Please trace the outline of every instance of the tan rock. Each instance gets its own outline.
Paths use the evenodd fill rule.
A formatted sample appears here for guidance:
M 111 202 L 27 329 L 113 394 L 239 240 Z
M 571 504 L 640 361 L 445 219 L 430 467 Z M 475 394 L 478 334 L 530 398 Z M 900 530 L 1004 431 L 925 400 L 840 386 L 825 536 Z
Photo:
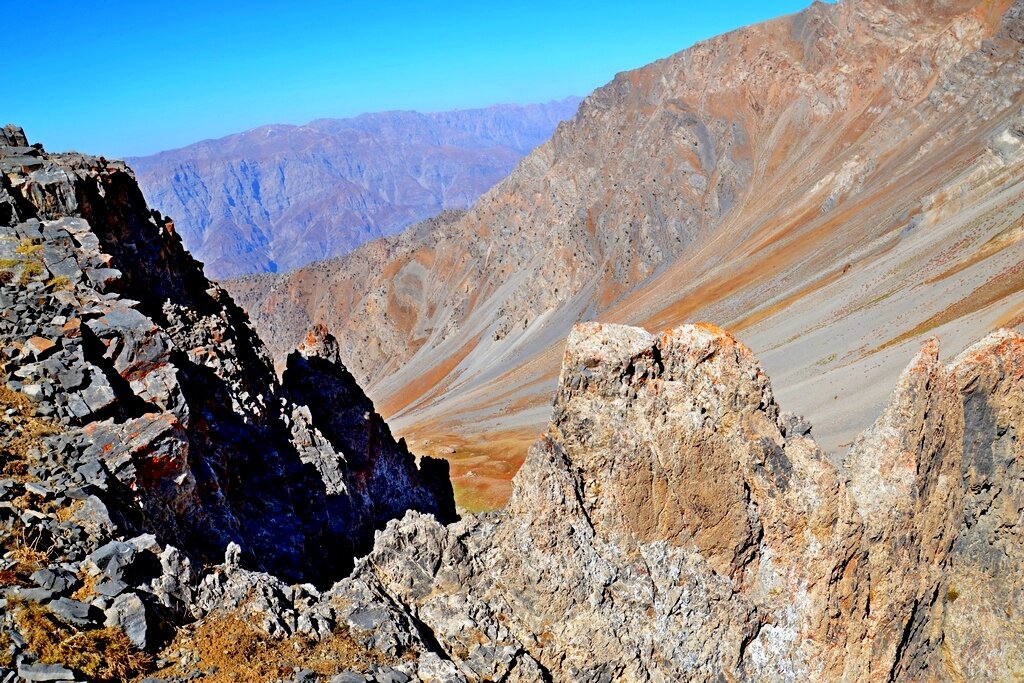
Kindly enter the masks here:
M 25 347 L 28 352 L 37 359 L 42 359 L 49 355 L 56 347 L 56 343 L 52 340 L 37 336 L 32 336 L 25 342 Z
M 445 527 L 419 514 L 391 524 L 341 593 L 363 597 L 378 587 L 429 631 L 468 681 L 496 680 L 530 664 L 552 681 L 831 681 L 1010 680 L 1022 665 L 1024 558 L 1024 450 L 1017 434 L 1024 424 L 1024 336 L 1004 330 L 993 334 L 944 367 L 932 342 L 905 371 L 886 411 L 855 445 L 844 477 L 823 456 L 801 419 L 780 412 L 765 374 L 749 349 L 713 325 L 686 325 L 658 336 L 630 327 L 588 324 L 577 326 L 568 340 L 551 425 L 517 476 L 508 509 Z

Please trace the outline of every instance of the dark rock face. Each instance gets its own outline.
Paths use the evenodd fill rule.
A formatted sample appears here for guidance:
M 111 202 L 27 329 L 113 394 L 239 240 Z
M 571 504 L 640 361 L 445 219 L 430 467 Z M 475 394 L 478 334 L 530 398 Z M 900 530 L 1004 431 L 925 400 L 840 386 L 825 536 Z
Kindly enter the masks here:
M 520 159 L 551 136 L 559 122 L 574 115 L 580 99 L 570 99 L 535 105 L 500 105 L 481 109 L 425 114 L 413 112 L 385 112 L 344 119 L 322 119 L 303 126 L 272 125 L 150 156 L 128 159 L 153 207 L 175 217 L 186 245 L 205 264 L 208 276 L 219 278 L 292 269 L 318 259 L 344 254 L 365 242 L 385 236 L 447 209 L 464 209 L 511 171 Z
M 8 126 L 0 140 L 0 256 L 3 260 L 0 327 L 9 387 L 37 400 L 36 413 L 67 429 L 61 463 L 69 478 L 53 480 L 54 490 L 91 483 L 114 487 L 122 499 L 114 506 L 135 533 L 155 531 L 161 543 L 183 548 L 194 560 L 220 560 L 229 541 L 240 545 L 244 562 L 294 580 L 328 582 L 346 573 L 355 555 L 369 549 L 375 529 L 410 508 L 434 514 L 447 521 L 454 517 L 451 489 L 438 462 L 418 466 L 403 444 L 397 444 L 337 358 L 300 357 L 281 386 L 243 312 L 203 275 L 200 265 L 185 251 L 171 221 L 148 209 L 132 174 L 123 163 L 79 155 L 52 155 L 26 145 L 22 131 Z
M 350 491 L 352 518 L 347 522 L 350 527 L 374 528 L 391 519 L 400 518 L 408 509 L 441 509 L 450 518 L 454 505 L 446 461 L 424 458 L 417 468 L 402 442 L 396 443 L 388 427 L 350 374 L 339 361 L 337 343 L 322 326 L 309 333 L 304 344 L 289 357 L 282 382 L 293 404 L 300 407 L 293 413 L 296 437 L 303 433 L 302 424 L 315 425 L 328 446 L 303 442 L 302 459 L 314 464 L 330 493 Z M 364 544 L 352 549 L 364 552 L 369 548 Z M 396 497 L 393 491 L 405 491 L 406 495 Z

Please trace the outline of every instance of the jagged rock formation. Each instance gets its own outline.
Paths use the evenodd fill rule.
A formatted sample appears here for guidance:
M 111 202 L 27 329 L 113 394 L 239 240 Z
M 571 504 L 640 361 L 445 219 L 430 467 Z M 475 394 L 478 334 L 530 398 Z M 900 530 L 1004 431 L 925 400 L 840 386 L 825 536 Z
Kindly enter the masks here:
M 871 580 L 870 617 L 867 621 L 868 662 L 872 680 L 1011 680 L 1024 671 L 1024 648 L 1020 639 L 1024 606 L 1018 586 L 1024 578 L 1022 531 L 1024 443 L 1019 432 L 1024 425 L 1024 335 L 1003 330 L 968 348 L 947 367 L 939 362 L 937 344 L 929 342 L 901 377 L 888 407 L 870 430 L 860 437 L 849 454 L 850 487 L 861 511 L 866 537 L 872 540 L 867 558 Z
M 585 99 L 577 115 L 462 217 L 367 246 L 345 258 L 280 277 L 229 283 L 280 360 L 310 323 L 324 322 L 340 340 L 342 356 L 399 433 L 434 447 L 454 444 L 456 485 L 504 499 L 519 457 L 547 421 L 564 340 L 574 322 L 588 318 L 659 329 L 697 318 L 734 330 L 762 357 L 790 407 L 812 418 L 828 451 L 847 445 L 878 413 L 898 373 L 925 337 L 936 332 L 953 354 L 992 329 L 1019 326 L 1024 318 L 1023 242 L 1024 198 L 1021 111 L 1024 16 L 1021 2 L 845 0 L 724 35 L 617 78 Z
M 392 434 L 337 358 L 335 340 L 319 330 L 292 360 L 283 382 L 278 382 L 261 343 L 226 293 L 203 276 L 200 266 L 183 248 L 171 222 L 147 207 L 130 171 L 123 163 L 74 154 L 48 154 L 38 145 L 29 145 L 20 129 L 7 127 L 0 138 L 0 346 L 3 352 L 3 396 L 6 412 L 0 497 L 5 543 L 0 573 L 8 598 L 47 608 L 77 627 L 122 626 L 135 645 L 153 644 L 149 636 L 189 611 L 191 568 L 223 559 L 225 546 L 233 542 L 240 565 L 274 572 L 287 579 L 329 584 L 349 571 L 355 556 L 367 552 L 378 528 L 411 508 L 451 521 L 455 510 L 444 462 L 425 460 L 420 464 Z M 27 620 L 35 613 L 28 607 L 15 611 Z M 33 667 L 31 659 L 18 658 L 18 667 Z
M 446 526 L 416 512 L 390 524 L 352 576 L 295 611 L 293 618 L 313 635 L 340 620 L 368 647 L 391 653 L 416 653 L 418 678 L 425 681 L 621 681 L 819 680 L 824 681 L 1010 680 L 1022 670 L 1020 584 L 1024 446 L 1017 436 L 1024 399 L 1024 334 L 1002 330 L 975 344 L 947 367 L 938 362 L 934 342 L 906 369 L 885 413 L 858 441 L 844 470 L 835 469 L 814 442 L 808 422 L 779 408 L 767 378 L 751 351 L 714 325 L 688 325 L 656 336 L 635 328 L 589 324 L 576 327 L 568 342 L 551 423 L 517 476 L 508 508 Z M 261 578 L 235 572 L 233 595 L 245 594 Z M 263 598 L 254 612 L 262 615 L 292 608 Z
M 574 98 L 534 105 L 501 105 L 480 109 L 424 114 L 413 112 L 384 112 L 347 119 L 321 119 L 302 126 L 272 125 L 150 156 L 127 159 L 153 208 L 176 218 L 176 227 L 190 251 L 205 264 L 207 276 L 221 278 L 268 271 L 285 271 L 319 259 L 344 254 L 363 243 L 389 234 L 445 210 L 464 209 L 507 174 L 522 157 L 549 137 L 559 122 L 573 115 L 580 99 Z
M 780 409 L 767 376 L 750 349 L 713 324 L 686 325 L 655 335 L 634 327 L 588 323 L 574 328 L 567 342 L 550 424 L 518 473 L 507 508 L 453 522 L 450 493 L 436 464 L 414 464 L 339 361 L 338 342 L 321 327 L 310 330 L 277 383 L 260 344 L 231 300 L 204 278 L 162 216 L 147 211 L 124 165 L 79 155 L 48 155 L 10 127 L 0 139 L 3 335 L 1 523 L 5 531 L 0 571 L 0 677 L 34 680 L 122 680 L 154 670 L 162 680 L 246 680 L 434 682 L 817 680 L 884 681 L 1012 679 L 1024 669 L 1024 651 L 1019 647 L 1024 448 L 1017 432 L 1024 419 L 1024 334 L 995 332 L 944 366 L 930 343 L 904 373 L 888 407 L 838 469 L 813 440 L 809 422 Z M 363 553 L 349 575 L 334 583 L 354 553 Z M 169 642 L 156 662 L 145 656 Z

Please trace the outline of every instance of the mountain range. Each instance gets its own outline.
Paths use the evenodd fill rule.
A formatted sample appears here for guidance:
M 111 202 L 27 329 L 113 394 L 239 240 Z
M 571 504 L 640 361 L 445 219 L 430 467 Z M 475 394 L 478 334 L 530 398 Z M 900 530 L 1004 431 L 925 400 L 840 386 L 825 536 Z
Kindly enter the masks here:
M 151 206 L 173 217 L 187 247 L 204 263 L 208 276 L 222 278 L 260 272 L 286 271 L 309 262 L 345 253 L 367 241 L 388 235 L 446 209 L 464 209 L 508 173 L 523 156 L 549 137 L 559 122 L 573 115 L 580 99 L 571 97 L 545 104 L 513 105 L 425 114 L 407 111 L 366 114 L 350 119 L 320 119 L 305 125 L 271 125 L 153 155 L 128 159 Z
M 484 508 L 502 504 L 529 445 L 548 422 L 566 337 L 576 322 L 594 320 L 660 329 L 702 319 L 732 330 L 762 358 L 783 403 L 812 420 L 819 443 L 837 460 L 880 411 L 899 373 L 926 337 L 937 335 L 946 353 L 955 354 L 988 331 L 1024 322 L 1024 109 L 1021 8 L 1013 2 L 854 0 L 834 4 L 818 3 L 795 15 L 734 31 L 617 77 L 585 99 L 575 116 L 464 213 L 447 213 L 336 259 L 310 265 L 285 275 L 256 275 L 225 284 L 247 311 L 278 363 L 309 325 L 324 324 L 338 338 L 343 360 L 414 451 L 448 457 L 462 504 Z
M 710 323 L 684 324 L 654 333 L 626 325 L 585 323 L 570 328 L 545 430 L 530 448 L 505 508 L 484 514 L 458 513 L 445 462 L 415 455 L 388 428 L 339 358 L 339 345 L 322 325 L 307 330 L 279 377 L 242 311 L 185 250 L 171 220 L 149 207 L 125 163 L 72 153 L 51 154 L 10 125 L 0 134 L 0 681 L 263 683 L 653 683 L 659 681 L 848 681 L 852 683 L 1016 680 L 1024 669 L 1024 520 L 1024 334 L 999 328 L 945 363 L 935 339 L 924 343 L 897 378 L 890 400 L 837 466 L 814 440 L 812 423 L 785 409 L 757 356 L 732 334 Z M 1021 13 L 1006 16 L 1024 29 Z

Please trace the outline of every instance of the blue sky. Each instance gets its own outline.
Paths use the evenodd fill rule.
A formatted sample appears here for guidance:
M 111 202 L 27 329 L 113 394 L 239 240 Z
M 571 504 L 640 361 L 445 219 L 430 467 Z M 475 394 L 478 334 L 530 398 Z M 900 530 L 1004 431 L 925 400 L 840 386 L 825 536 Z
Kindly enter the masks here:
M 543 2 L 532 0 L 474 3 L 434 0 L 356 3 L 336 2 L 131 1 L 32 0 L 5 5 L 4 24 L 10 28 L 6 41 L 5 95 L 0 106 L 0 119 L 24 126 L 30 138 L 54 150 L 75 149 L 114 157 L 149 153 L 269 123 L 303 123 L 319 117 L 340 117 L 391 109 L 435 111 L 505 102 L 528 103 L 586 94 L 621 72 L 679 51 L 697 41 L 740 26 L 802 9 L 810 0 L 646 1 Z

